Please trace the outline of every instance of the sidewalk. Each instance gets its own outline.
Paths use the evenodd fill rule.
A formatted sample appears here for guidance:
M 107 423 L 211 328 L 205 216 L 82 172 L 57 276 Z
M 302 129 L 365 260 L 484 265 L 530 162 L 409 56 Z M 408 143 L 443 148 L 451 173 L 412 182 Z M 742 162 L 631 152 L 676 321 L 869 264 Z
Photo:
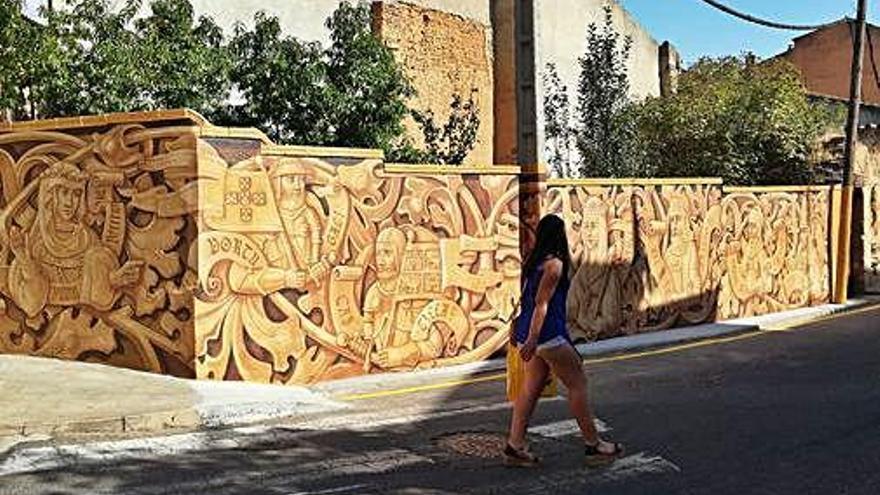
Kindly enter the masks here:
M 194 381 L 94 364 L 23 356 L 0 355 L 0 437 L 82 436 L 92 434 L 153 433 L 172 428 L 190 429 L 219 427 L 257 422 L 290 415 L 336 410 L 346 406 L 302 387 L 284 387 L 233 382 Z
M 328 414 L 352 407 L 344 402 L 359 395 L 379 394 L 421 387 L 441 387 L 457 380 L 496 379 L 504 372 L 505 360 L 487 361 L 440 369 L 404 373 L 375 375 L 323 383 L 310 388 L 301 387 L 187 380 L 93 364 L 18 356 L 0 355 L 0 453 L 19 442 L 43 441 L 49 438 L 90 435 L 157 434 L 169 429 L 206 429 L 248 424 L 295 416 Z M 760 317 L 624 337 L 578 346 L 585 356 L 611 355 L 758 330 L 778 330 L 788 325 L 801 324 L 836 313 L 877 304 L 879 299 L 853 300 L 847 305 L 827 305 Z

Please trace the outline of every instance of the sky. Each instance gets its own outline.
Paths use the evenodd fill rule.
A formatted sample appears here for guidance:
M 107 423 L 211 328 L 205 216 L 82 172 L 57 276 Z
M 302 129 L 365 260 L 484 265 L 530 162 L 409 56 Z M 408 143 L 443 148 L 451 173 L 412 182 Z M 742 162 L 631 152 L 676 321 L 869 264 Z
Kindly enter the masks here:
M 678 50 L 687 66 L 701 56 L 736 55 L 750 50 L 762 58 L 772 56 L 787 50 L 791 39 L 805 32 L 773 29 L 751 24 L 715 9 L 701 0 L 618 0 L 651 34 L 659 42 L 669 40 Z M 724 4 L 757 17 L 784 23 L 815 25 L 839 19 L 844 16 L 855 17 L 856 0 L 721 0 Z M 876 23 L 880 18 L 880 2 L 871 0 L 867 21 Z

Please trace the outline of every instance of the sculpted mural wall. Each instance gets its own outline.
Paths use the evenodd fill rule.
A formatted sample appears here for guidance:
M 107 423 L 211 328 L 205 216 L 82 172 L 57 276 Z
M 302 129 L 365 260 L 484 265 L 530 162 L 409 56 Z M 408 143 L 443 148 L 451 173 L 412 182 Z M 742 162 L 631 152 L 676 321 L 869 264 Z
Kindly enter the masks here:
M 0 128 L 0 352 L 90 361 L 187 377 L 295 384 L 373 373 L 429 368 L 486 359 L 504 347 L 520 293 L 520 246 L 530 243 L 528 228 L 543 210 L 562 214 L 568 224 L 574 263 L 569 322 L 576 337 L 590 340 L 775 311 L 827 302 L 830 282 L 828 253 L 829 191 L 825 188 L 722 188 L 720 181 L 542 181 L 538 172 L 520 175 L 517 167 L 461 168 L 383 164 L 376 152 L 274 146 L 257 131 L 217 129 L 190 111 L 172 111 L 68 119 Z M 873 280 L 880 285 L 880 190 L 866 191 Z M 527 199 L 520 217 L 519 192 Z
M 230 164 L 210 145 L 200 142 L 201 226 L 198 242 L 200 290 L 196 297 L 196 367 L 198 377 L 298 384 L 368 373 L 433 367 L 485 359 L 503 346 L 519 294 L 520 260 L 518 246 L 517 183 L 515 175 L 467 175 L 420 172 L 389 173 L 379 159 L 341 165 L 315 158 L 263 155 Z
M 0 352 L 94 361 L 183 376 L 193 376 L 193 311 L 191 289 L 196 279 L 194 270 L 186 266 L 188 240 L 194 237 L 195 185 L 195 132 L 190 126 L 152 128 L 137 124 L 115 125 L 99 132 L 20 131 L 0 134 L 0 179 L 2 183 L 2 211 L 0 221 Z
M 576 338 L 591 340 L 705 322 L 760 314 L 825 302 L 829 296 L 829 274 L 827 250 L 828 192 L 825 188 L 814 192 L 763 192 L 759 189 L 723 192 L 719 182 L 680 184 L 662 181 L 603 184 L 595 181 L 558 181 L 550 187 L 548 210 L 566 218 L 575 270 L 569 300 L 569 326 Z

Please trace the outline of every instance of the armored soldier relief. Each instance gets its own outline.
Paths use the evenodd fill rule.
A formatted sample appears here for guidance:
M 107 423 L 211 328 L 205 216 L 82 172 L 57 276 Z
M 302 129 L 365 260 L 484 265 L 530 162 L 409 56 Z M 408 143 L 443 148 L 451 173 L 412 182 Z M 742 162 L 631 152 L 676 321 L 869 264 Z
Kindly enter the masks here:
M 262 156 L 228 166 L 210 146 L 199 146 L 202 200 L 199 266 L 200 289 L 196 302 L 196 365 L 199 377 L 281 383 L 302 383 L 374 372 L 406 370 L 484 359 L 503 346 L 518 295 L 519 257 L 516 241 L 516 182 L 514 177 L 475 176 L 464 181 L 460 175 L 434 177 L 427 174 L 388 174 L 379 161 L 368 160 L 346 165 L 333 165 L 323 160 L 282 156 Z

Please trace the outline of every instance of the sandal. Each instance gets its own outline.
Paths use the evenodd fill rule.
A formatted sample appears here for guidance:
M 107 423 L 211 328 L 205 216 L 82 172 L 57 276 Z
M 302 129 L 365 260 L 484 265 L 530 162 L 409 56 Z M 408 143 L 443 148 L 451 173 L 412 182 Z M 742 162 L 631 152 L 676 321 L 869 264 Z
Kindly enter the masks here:
M 517 449 L 508 443 L 507 442 L 504 452 L 504 465 L 511 467 L 535 467 L 540 463 L 540 459 L 525 448 L 521 449 Z
M 609 465 L 619 458 L 623 457 L 625 451 L 624 446 L 620 443 L 613 443 L 614 449 L 611 453 L 599 452 L 598 443 L 595 445 L 585 445 L 585 461 L 588 467 L 600 467 Z

